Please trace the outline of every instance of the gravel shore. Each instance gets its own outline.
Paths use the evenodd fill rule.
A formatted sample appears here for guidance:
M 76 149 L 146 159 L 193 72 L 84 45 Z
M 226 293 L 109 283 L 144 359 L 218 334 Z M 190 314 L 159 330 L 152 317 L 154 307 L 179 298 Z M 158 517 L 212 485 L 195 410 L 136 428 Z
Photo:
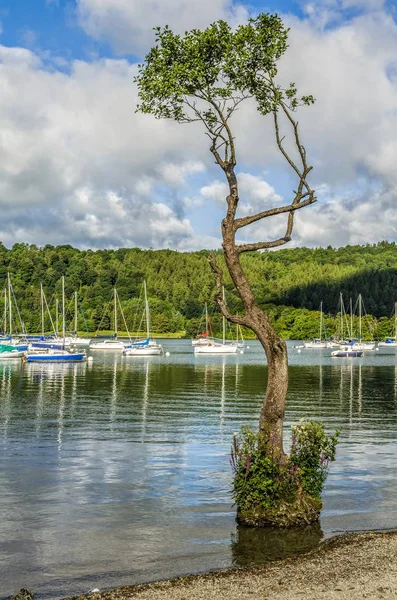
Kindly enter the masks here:
M 134 598 L 141 600 L 251 600 L 255 598 L 262 600 L 331 600 L 336 599 L 361 600 L 366 598 L 388 600 L 397 598 L 397 531 L 388 533 L 369 533 L 340 536 L 324 542 L 319 549 L 296 558 L 273 562 L 263 566 L 246 569 L 234 569 L 181 578 L 150 584 L 119 588 L 115 590 L 75 597 L 67 600 L 128 600 Z

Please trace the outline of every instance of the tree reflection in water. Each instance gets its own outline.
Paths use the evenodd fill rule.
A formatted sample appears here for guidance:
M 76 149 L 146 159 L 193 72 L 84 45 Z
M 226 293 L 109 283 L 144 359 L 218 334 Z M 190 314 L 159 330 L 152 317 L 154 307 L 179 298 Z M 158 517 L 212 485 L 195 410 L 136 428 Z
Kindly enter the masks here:
M 238 525 L 236 533 L 232 535 L 232 541 L 231 545 L 233 566 L 244 567 L 261 564 L 274 560 L 278 560 L 304 553 L 314 549 L 318 546 L 324 536 L 319 522 L 304 528 L 281 529 L 273 528 L 249 528 Z

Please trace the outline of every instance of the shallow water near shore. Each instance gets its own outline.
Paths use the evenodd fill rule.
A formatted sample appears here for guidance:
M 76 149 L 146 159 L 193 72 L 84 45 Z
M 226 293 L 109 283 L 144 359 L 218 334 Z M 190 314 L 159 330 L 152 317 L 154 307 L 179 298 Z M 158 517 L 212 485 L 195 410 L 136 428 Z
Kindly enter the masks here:
M 55 598 L 81 593 L 95 587 L 102 589 L 212 569 L 248 565 L 301 552 L 316 546 L 323 537 L 344 531 L 397 528 L 397 477 L 394 465 L 397 448 L 397 355 L 368 354 L 361 359 L 331 359 L 329 351 L 301 351 L 290 346 L 290 388 L 288 397 L 286 427 L 303 417 L 321 418 L 329 429 L 342 429 L 337 458 L 326 485 L 321 525 L 299 532 L 252 531 L 237 527 L 229 493 L 231 474 L 228 458 L 231 436 L 244 422 L 256 427 L 265 386 L 266 373 L 259 344 L 252 341 L 244 354 L 225 356 L 194 356 L 190 341 L 164 340 L 162 346 L 172 354 L 168 357 L 127 358 L 110 354 L 96 354 L 92 363 L 69 365 L 24 365 L 17 362 L 0 364 L 0 596 L 6 596 L 24 586 L 34 589 L 38 598 Z

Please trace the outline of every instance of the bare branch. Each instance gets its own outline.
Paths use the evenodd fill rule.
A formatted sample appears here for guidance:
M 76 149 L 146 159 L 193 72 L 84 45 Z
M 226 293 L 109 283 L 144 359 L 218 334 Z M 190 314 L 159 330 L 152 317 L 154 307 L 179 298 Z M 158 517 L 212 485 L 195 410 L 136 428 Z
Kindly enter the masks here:
M 280 151 L 284 157 L 302 181 L 302 174 L 296 165 L 292 160 L 285 150 L 282 144 L 284 137 L 281 139 L 280 134 L 277 110 L 274 110 L 273 113 L 275 132 L 276 137 L 276 141 Z
M 283 237 L 273 241 L 261 242 L 247 244 L 237 245 L 236 249 L 239 254 L 245 252 L 278 247 L 284 245 L 290 241 L 293 229 L 294 221 L 294 216 L 295 212 L 288 212 L 288 217 L 286 231 Z
M 253 251 L 278 247 L 284 245 L 290 241 L 292 237 L 283 237 L 273 241 L 252 243 L 239 245 L 236 245 L 236 249 L 239 254 L 244 252 Z
M 235 231 L 250 224 L 258 221 L 262 219 L 276 215 L 283 214 L 294 211 L 309 205 L 313 203 L 318 199 L 314 196 L 314 192 L 307 192 L 301 196 L 301 201 L 297 202 L 294 201 L 292 204 L 276 208 L 266 210 L 251 216 L 243 217 L 236 219 L 234 222 Z M 298 192 L 295 194 L 298 196 Z M 303 200 L 304 197 L 307 200 Z

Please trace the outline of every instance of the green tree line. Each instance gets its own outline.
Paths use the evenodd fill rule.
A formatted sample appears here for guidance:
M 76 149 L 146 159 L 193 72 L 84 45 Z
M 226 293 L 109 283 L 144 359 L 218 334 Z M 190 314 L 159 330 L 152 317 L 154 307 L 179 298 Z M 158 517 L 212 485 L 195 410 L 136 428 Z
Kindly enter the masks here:
M 0 284 L 6 285 L 7 273 L 10 273 L 17 304 L 27 331 L 35 332 L 41 329 L 40 288 L 42 284 L 54 319 L 55 316 L 55 298 L 61 299 L 61 277 L 65 275 L 65 288 L 68 308 L 67 319 L 71 328 L 73 317 L 73 293 L 77 290 L 79 302 L 78 328 L 82 331 L 111 330 L 113 326 L 111 301 L 113 288 L 116 287 L 129 329 L 139 328 L 141 317 L 143 279 L 147 282 L 153 332 L 159 333 L 186 332 L 187 336 L 195 335 L 203 326 L 202 316 L 205 303 L 209 306 L 214 334 L 220 335 L 222 320 L 214 305 L 213 296 L 215 291 L 214 278 L 208 263 L 208 251 L 185 253 L 169 250 L 142 250 L 138 248 L 111 250 L 79 250 L 68 245 L 41 247 L 19 243 L 8 249 L 0 243 Z M 325 329 L 328 335 L 335 335 L 340 328 L 338 301 L 341 291 L 347 306 L 351 297 L 355 304 L 358 293 L 362 294 L 367 315 L 363 320 L 363 336 L 381 338 L 394 334 L 393 306 L 397 298 L 397 251 L 394 243 L 381 242 L 375 245 L 317 248 L 297 248 L 268 252 L 247 254 L 243 259 L 249 278 L 262 305 L 267 307 L 278 332 L 286 339 L 299 339 L 319 336 L 320 305 L 323 301 Z M 231 310 L 238 312 L 242 309 L 230 280 L 225 274 L 226 297 Z M 124 330 L 124 323 L 119 319 L 119 328 Z M 218 261 L 222 264 L 222 254 L 218 252 Z M 358 324 L 355 318 L 354 330 L 358 331 Z M 228 337 L 232 337 L 235 333 L 229 329 Z

